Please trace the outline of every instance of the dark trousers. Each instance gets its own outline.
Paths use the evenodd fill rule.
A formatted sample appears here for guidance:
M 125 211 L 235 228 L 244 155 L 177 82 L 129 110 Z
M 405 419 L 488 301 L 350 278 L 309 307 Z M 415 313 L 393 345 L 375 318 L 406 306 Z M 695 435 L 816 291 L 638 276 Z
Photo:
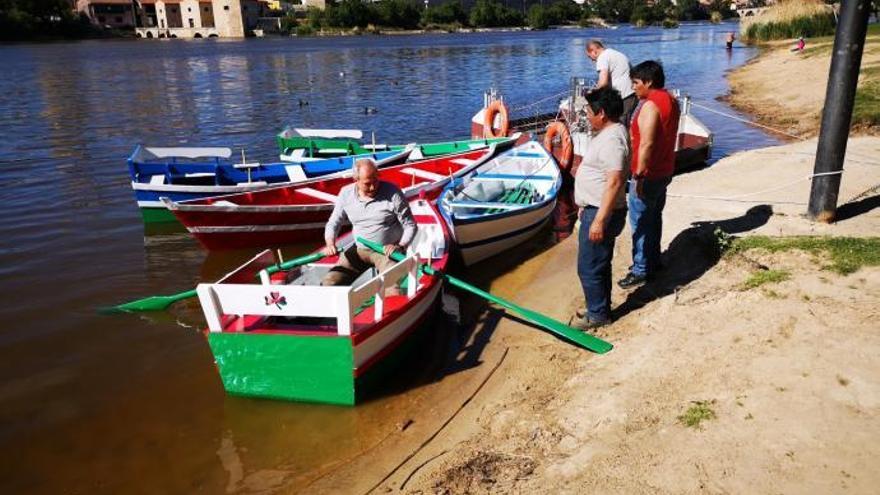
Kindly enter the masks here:
M 589 238 L 589 229 L 598 211 L 597 207 L 588 206 L 583 209 L 580 219 L 578 261 L 578 273 L 582 286 L 587 306 L 587 315 L 590 320 L 602 322 L 610 321 L 612 264 L 613 252 L 616 237 L 620 234 L 626 221 L 626 209 L 622 208 L 614 210 L 606 226 L 603 241 L 594 244 Z
M 666 202 L 667 188 L 671 181 L 670 177 L 655 180 L 643 179 L 643 197 L 639 198 L 636 192 L 636 180 L 630 180 L 627 198 L 629 213 L 629 221 L 632 232 L 632 266 L 630 270 L 633 274 L 640 276 L 651 276 L 660 266 L 662 226 L 662 213 Z

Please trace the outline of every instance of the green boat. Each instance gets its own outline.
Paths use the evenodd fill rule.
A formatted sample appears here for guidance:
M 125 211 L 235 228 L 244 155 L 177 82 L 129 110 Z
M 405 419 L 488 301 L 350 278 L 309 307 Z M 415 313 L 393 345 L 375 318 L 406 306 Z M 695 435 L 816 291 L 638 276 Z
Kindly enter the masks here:
M 403 150 L 407 145 L 370 144 L 362 143 L 363 133 L 359 130 L 331 129 L 310 129 L 288 128 L 278 134 L 276 138 L 282 161 L 300 162 L 315 159 L 320 159 L 385 151 Z M 461 140 L 416 145 L 410 156 L 410 160 L 428 158 L 486 147 L 491 144 L 512 141 L 510 137 Z

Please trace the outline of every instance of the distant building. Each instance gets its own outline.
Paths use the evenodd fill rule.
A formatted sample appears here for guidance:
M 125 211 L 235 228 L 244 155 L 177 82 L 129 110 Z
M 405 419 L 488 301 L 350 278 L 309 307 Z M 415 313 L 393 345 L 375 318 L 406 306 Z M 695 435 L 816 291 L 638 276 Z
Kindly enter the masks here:
M 140 38 L 194 38 L 217 37 L 246 37 L 258 26 L 258 19 L 262 14 L 263 4 L 255 0 L 138 0 L 140 8 L 140 21 L 135 30 Z
M 327 0 L 301 0 L 301 4 L 306 8 L 311 7 L 317 8 L 323 10 L 326 8 Z
M 86 15 L 90 19 L 92 23 L 102 27 L 117 28 L 132 28 L 135 24 L 135 19 L 133 13 L 133 2 L 130 0 L 76 0 L 75 7 L 76 12 Z

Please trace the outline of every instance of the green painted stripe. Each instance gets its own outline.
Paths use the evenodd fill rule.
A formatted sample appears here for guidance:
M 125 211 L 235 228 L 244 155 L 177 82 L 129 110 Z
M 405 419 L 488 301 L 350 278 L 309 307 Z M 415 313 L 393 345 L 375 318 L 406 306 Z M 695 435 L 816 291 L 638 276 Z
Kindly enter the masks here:
M 314 336 L 228 332 L 209 332 L 208 339 L 222 380 L 227 393 L 253 397 L 348 405 L 355 405 L 355 386 L 353 374 L 353 350 L 350 338 L 335 336 Z
M 144 223 L 163 223 L 172 222 L 177 223 L 178 221 L 171 211 L 165 208 L 140 208 L 142 218 Z

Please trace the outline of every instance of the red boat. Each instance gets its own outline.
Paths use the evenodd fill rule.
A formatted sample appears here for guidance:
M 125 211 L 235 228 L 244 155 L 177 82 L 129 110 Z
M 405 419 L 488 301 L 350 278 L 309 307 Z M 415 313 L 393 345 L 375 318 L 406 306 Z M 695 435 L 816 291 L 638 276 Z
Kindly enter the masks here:
M 162 199 L 166 206 L 198 241 L 208 250 L 215 250 L 273 246 L 322 240 L 325 225 L 332 211 L 337 195 L 343 187 L 352 183 L 351 174 L 347 176 L 313 180 L 289 185 L 271 187 L 255 191 L 180 202 Z M 379 169 L 379 180 L 393 183 L 402 189 L 409 200 L 423 195 L 430 200 L 436 199 L 450 179 L 462 176 L 491 159 L 496 154 L 496 144 L 487 148 Z

